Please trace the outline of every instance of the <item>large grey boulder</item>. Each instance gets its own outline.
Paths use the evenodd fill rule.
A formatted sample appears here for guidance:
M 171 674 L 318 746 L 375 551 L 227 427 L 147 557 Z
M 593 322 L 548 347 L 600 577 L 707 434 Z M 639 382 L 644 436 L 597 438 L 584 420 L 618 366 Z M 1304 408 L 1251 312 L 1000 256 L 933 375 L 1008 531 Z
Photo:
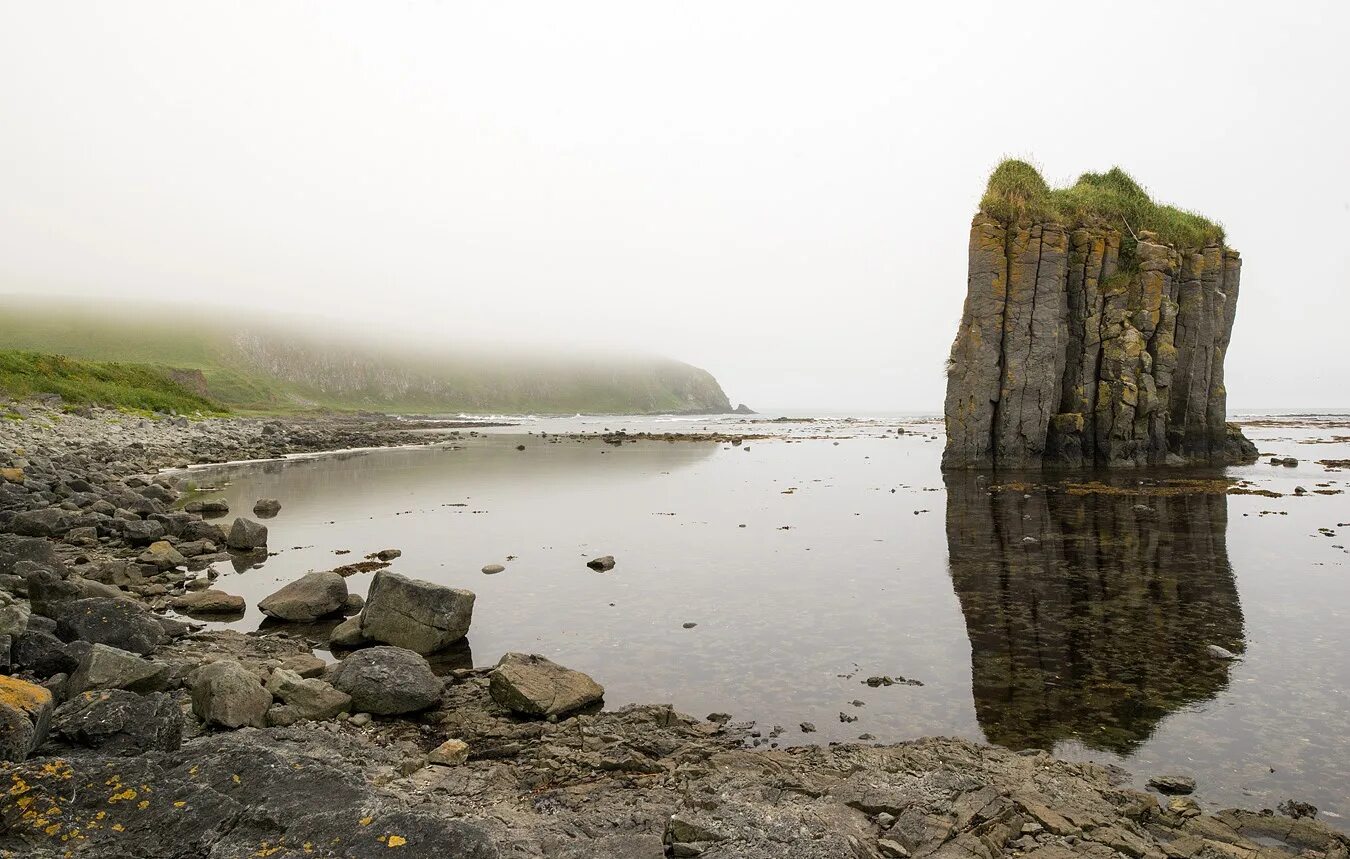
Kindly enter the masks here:
M 247 551 L 265 547 L 268 539 L 268 530 L 266 526 L 243 517 L 235 519 L 226 538 L 226 545 L 231 549 L 242 551 Z
M 258 677 L 239 663 L 231 660 L 221 660 L 204 666 L 198 670 L 193 678 L 191 695 L 193 712 L 208 725 L 230 728 L 249 726 L 266 727 L 266 714 L 273 701 L 272 695 L 262 685 Z
M 8 529 L 13 533 L 21 536 L 40 537 L 60 536 L 78 525 L 80 516 L 76 513 L 58 508 L 47 508 L 38 510 L 18 511 L 9 522 Z
M 0 676 L 0 761 L 21 762 L 42 744 L 46 736 L 54 708 L 53 696 L 50 691 L 42 686 L 7 676 Z
M 51 633 L 41 629 L 30 629 L 26 632 L 14 638 L 11 647 L 11 661 L 13 666 L 23 671 L 28 671 L 40 678 L 47 678 L 59 673 L 70 673 L 75 670 L 79 661 L 76 655 L 72 653 L 69 646 Z
M 65 601 L 52 608 L 48 614 L 57 622 L 56 635 L 66 641 L 80 640 L 103 644 L 140 654 L 150 654 L 165 638 L 163 629 L 143 607 L 128 600 L 96 597 Z
M 122 523 L 123 538 L 132 545 L 146 545 L 153 544 L 163 539 L 167 533 L 163 523 L 153 520 L 127 520 Z
M 295 622 L 310 622 L 341 610 L 345 605 L 349 594 L 345 578 L 334 571 L 310 572 L 297 580 L 289 583 L 258 603 L 258 607 L 265 615 L 281 620 Z
M 378 646 L 356 652 L 345 659 L 333 670 L 332 685 L 351 696 L 353 709 L 378 715 L 396 715 L 420 711 L 434 705 L 439 699 L 443 683 L 433 672 L 425 659 L 414 651 L 392 646 Z
M 471 591 L 446 587 L 381 570 L 375 574 L 361 617 L 361 633 L 368 640 L 383 642 L 424 654 L 431 653 L 464 638 L 470 627 L 475 596 Z
M 168 669 L 166 665 L 154 662 L 127 651 L 101 644 L 94 644 L 85 651 L 67 682 L 67 694 L 76 695 L 89 690 L 100 689 L 122 689 L 138 694 L 142 694 L 163 689 L 167 683 Z
M 564 714 L 599 702 L 603 699 L 604 688 L 586 674 L 564 667 L 538 654 L 506 653 L 490 675 L 489 691 L 494 701 L 513 711 L 525 715 L 544 717 Z
M 29 606 L 6 593 L 0 592 L 0 635 L 19 636 L 27 630 L 31 612 Z
M 268 716 L 268 722 L 275 724 L 288 724 L 303 720 L 317 721 L 331 719 L 341 713 L 351 711 L 352 697 L 319 678 L 304 679 L 296 672 L 283 668 L 275 668 L 266 686 L 274 697 L 284 702 L 281 708 L 273 707 Z
M 183 712 L 170 696 L 163 693 L 140 695 L 129 691 L 113 689 L 84 692 L 58 707 L 52 721 L 52 734 L 68 743 L 97 748 L 105 754 L 132 755 L 154 750 L 175 751 L 182 745 Z

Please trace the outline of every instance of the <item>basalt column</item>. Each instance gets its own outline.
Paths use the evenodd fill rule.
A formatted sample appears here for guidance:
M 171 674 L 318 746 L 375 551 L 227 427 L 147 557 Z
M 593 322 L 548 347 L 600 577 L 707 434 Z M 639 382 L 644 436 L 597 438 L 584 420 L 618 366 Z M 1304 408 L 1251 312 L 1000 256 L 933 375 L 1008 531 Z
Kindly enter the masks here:
M 1227 426 L 1223 364 L 1234 319 L 1241 262 L 1237 252 L 1219 245 L 1179 249 L 1163 243 L 1146 230 L 1132 236 L 1099 224 L 1068 227 L 1052 223 L 1008 223 L 980 213 L 971 228 L 967 293 L 961 325 L 951 351 L 945 413 L 947 436 L 943 468 L 1036 468 L 1046 464 L 1118 466 L 1249 461 L 1256 452 L 1234 427 Z M 1128 262 L 1122 262 L 1122 245 L 1129 247 Z

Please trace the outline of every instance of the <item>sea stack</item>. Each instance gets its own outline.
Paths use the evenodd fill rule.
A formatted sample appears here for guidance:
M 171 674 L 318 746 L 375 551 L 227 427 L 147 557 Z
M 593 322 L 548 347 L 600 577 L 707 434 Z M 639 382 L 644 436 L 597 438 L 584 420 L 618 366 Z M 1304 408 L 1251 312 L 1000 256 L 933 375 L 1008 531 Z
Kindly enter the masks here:
M 1227 424 L 1223 366 L 1236 311 L 1241 263 L 1239 253 L 1225 245 L 1222 228 L 1199 215 L 1154 203 L 1142 187 L 1121 170 L 1084 174 L 1071 188 L 1052 189 L 1025 161 L 1005 161 L 994 171 L 970 232 L 968 285 L 963 315 L 948 364 L 943 469 L 1212 464 L 1253 461 L 1257 451 L 1235 426 Z

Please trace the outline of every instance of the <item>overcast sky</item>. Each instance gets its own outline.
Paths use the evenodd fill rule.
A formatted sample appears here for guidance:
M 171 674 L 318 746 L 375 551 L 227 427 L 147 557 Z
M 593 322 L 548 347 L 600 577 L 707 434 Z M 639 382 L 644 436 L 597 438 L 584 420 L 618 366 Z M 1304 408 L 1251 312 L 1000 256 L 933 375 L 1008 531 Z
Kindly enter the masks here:
M 1162 199 L 1215 216 L 1244 257 L 1242 296 L 1227 372 L 1230 406 L 1350 406 L 1350 93 L 1350 2 L 1319 3 L 734 3 L 180 2 L 71 3 L 0 0 L 0 291 L 201 302 L 358 320 L 401 339 L 415 330 L 440 338 L 605 342 L 667 354 L 712 370 L 734 400 L 765 407 L 941 410 L 943 366 L 965 296 L 967 228 L 989 170 L 1006 154 L 1031 158 L 1053 183 L 1120 163 Z

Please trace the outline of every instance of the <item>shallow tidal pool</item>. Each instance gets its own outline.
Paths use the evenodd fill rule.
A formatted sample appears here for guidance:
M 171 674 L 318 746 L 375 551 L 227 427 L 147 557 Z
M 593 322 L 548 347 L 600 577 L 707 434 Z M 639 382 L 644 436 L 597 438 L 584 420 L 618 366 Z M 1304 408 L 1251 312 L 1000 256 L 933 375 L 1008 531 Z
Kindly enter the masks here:
M 1273 807 L 1288 797 L 1313 803 L 1340 828 L 1350 819 L 1350 529 L 1349 473 L 1316 461 L 1350 459 L 1350 421 L 1342 417 L 1253 420 L 1246 429 L 1265 456 L 1260 464 L 1227 470 L 1019 476 L 942 475 L 940 420 L 897 417 L 776 424 L 744 419 L 587 418 L 535 420 L 473 436 L 428 432 L 425 446 L 195 468 L 186 475 L 246 515 L 258 498 L 277 498 L 282 512 L 269 520 L 271 557 L 255 568 L 223 569 L 217 587 L 248 599 L 249 612 L 222 625 L 258 629 L 257 600 L 307 571 L 335 568 L 387 547 L 403 550 L 390 569 L 478 594 L 468 646 L 443 657 L 443 664 L 490 665 L 506 651 L 534 651 L 591 674 L 607 688 L 606 703 L 667 702 L 695 716 L 721 712 L 755 723 L 764 743 L 794 744 L 954 735 L 1126 766 L 1142 781 L 1161 772 L 1194 775 L 1205 806 Z M 635 432 L 772 433 L 772 438 L 730 442 L 637 440 L 619 444 L 555 434 L 622 429 Z M 585 560 L 609 553 L 618 563 L 609 573 L 589 570 Z M 1298 467 L 1269 466 L 1270 454 L 1298 457 Z M 369 573 L 348 578 L 351 590 L 365 594 Z M 901 683 L 871 687 L 866 680 L 886 676 Z M 494 576 L 479 572 L 488 563 L 506 567 Z M 1245 481 L 1231 495 L 1223 479 Z M 1211 645 L 1238 657 L 1217 659 Z

